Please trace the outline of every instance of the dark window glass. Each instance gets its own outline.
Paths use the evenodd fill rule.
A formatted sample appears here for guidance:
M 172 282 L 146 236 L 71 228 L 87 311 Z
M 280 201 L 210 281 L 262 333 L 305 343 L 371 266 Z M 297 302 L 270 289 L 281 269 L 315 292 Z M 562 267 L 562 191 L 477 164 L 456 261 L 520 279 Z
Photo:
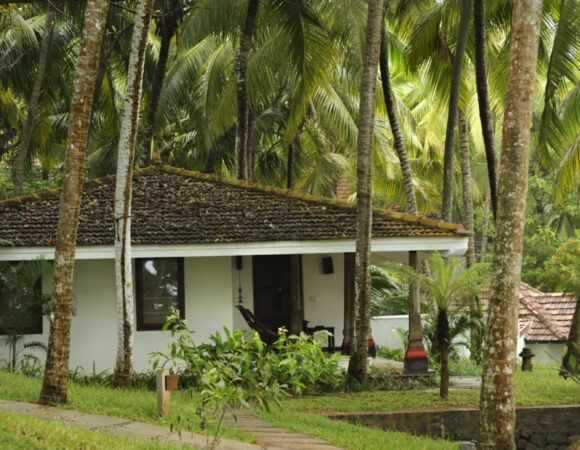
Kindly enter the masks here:
M 31 277 L 21 277 L 20 283 L 18 278 L 11 277 L 12 282 L 8 285 L 4 278 L 0 276 L 0 335 L 23 334 L 42 334 L 43 330 L 42 323 L 43 302 L 41 277 L 38 275 L 35 282 L 30 282 L 31 286 L 26 286 L 26 281 L 30 281 Z M 21 274 L 32 273 L 32 269 L 27 271 L 25 266 L 28 262 L 20 262 L 18 263 L 10 263 L 9 266 L 4 266 L 4 270 L 9 270 L 13 269 Z
M 183 267 L 183 258 L 152 258 L 150 259 L 136 259 L 136 266 L 137 326 L 137 330 L 160 330 L 166 321 L 166 317 L 174 310 L 179 310 L 182 317 L 185 317 L 184 304 Z

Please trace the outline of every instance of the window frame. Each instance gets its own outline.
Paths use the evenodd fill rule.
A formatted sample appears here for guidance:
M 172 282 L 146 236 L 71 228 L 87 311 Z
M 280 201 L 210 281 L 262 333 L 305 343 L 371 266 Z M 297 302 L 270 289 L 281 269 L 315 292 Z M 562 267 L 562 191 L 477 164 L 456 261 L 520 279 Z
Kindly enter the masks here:
M 144 308 L 143 285 L 143 274 L 144 262 L 152 260 L 175 260 L 177 263 L 177 278 L 178 288 L 177 299 L 178 307 L 181 317 L 185 318 L 185 297 L 184 293 L 185 289 L 184 280 L 184 259 L 177 257 L 154 257 L 150 258 L 135 258 L 135 290 L 136 306 L 137 324 L 136 331 L 161 331 L 164 323 L 144 323 Z

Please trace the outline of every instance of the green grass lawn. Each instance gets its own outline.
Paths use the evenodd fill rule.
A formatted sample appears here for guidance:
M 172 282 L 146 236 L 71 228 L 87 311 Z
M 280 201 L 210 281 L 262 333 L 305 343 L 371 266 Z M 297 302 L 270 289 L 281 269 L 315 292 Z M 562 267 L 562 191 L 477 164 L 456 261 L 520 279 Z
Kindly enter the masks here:
M 68 395 L 69 403 L 61 407 L 80 411 L 125 418 L 137 421 L 170 427 L 170 422 L 169 418 L 159 418 L 157 414 L 156 392 L 144 390 L 121 391 L 101 386 L 81 386 L 70 382 L 68 388 Z M 27 402 L 37 402 L 39 397 L 42 382 L 42 378 L 32 378 L 21 375 L 0 371 L 0 399 Z M 200 406 L 197 398 L 183 391 L 173 391 L 171 395 L 171 409 L 172 417 L 182 416 L 192 418 L 193 432 L 204 433 L 199 426 L 199 421 L 195 413 L 195 409 Z M 222 425 L 220 437 L 250 442 L 255 440 L 252 436 L 236 429 Z M 210 421 L 210 433 L 213 425 Z
M 479 389 L 459 391 L 451 391 L 449 401 L 443 402 L 439 401 L 438 392 L 417 391 L 404 391 L 341 393 L 290 398 L 284 401 L 281 409 L 277 408 L 268 413 L 262 412 L 261 416 L 271 422 L 302 433 L 322 438 L 344 448 L 356 448 L 375 449 L 398 446 L 411 449 L 422 448 L 458 448 L 458 443 L 412 436 L 404 433 L 380 431 L 346 423 L 333 421 L 323 416 L 329 412 L 378 411 L 389 411 L 415 409 L 442 409 L 456 407 L 477 407 L 479 402 Z M 68 408 L 86 412 L 116 416 L 161 425 L 169 426 L 169 420 L 157 418 L 155 392 L 140 390 L 126 392 L 98 386 L 82 386 L 70 383 Z M 580 404 L 580 386 L 570 381 L 563 380 L 554 369 L 536 365 L 533 373 L 523 373 L 518 370 L 516 381 L 516 401 L 518 405 Z M 31 402 L 37 401 L 42 380 L 0 371 L 0 399 Z M 186 392 L 172 392 L 172 415 L 192 418 L 196 424 L 195 410 L 199 405 L 199 400 Z M 253 441 L 252 437 L 238 430 L 226 427 L 221 437 L 247 441 Z
M 141 440 L 119 437 L 102 432 L 97 432 L 76 428 L 62 424 L 28 417 L 17 414 L 0 411 L 0 448 L 7 449 L 21 449 L 25 450 L 74 448 L 83 449 L 102 449 L 106 448 L 123 450 L 124 449 L 178 449 L 183 447 L 178 445 L 157 441 Z
M 289 399 L 283 402 L 283 407 L 289 410 L 320 413 L 338 411 L 342 412 L 357 411 L 392 411 L 408 409 L 445 409 L 455 407 L 477 407 L 479 403 L 479 388 L 470 390 L 450 391 L 449 400 L 444 402 L 440 401 L 438 391 L 427 392 L 418 390 L 408 391 L 402 391 L 347 393 L 303 397 Z M 516 375 L 516 404 L 520 406 L 543 405 L 580 404 L 580 386 L 572 381 L 563 379 L 554 368 L 536 365 L 533 372 L 522 372 L 519 368 Z

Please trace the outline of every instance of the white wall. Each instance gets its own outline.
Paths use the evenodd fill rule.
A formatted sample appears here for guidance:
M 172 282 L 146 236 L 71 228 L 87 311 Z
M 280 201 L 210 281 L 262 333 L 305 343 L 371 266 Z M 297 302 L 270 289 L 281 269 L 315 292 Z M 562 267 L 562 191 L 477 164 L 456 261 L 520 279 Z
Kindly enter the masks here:
M 334 327 L 335 346 L 338 347 L 342 344 L 343 336 L 344 310 L 344 254 L 324 254 L 322 255 L 304 255 L 302 260 L 303 276 L 304 312 L 305 320 L 309 321 L 308 326 L 313 327 L 321 325 L 327 327 Z M 334 274 L 323 274 L 322 263 L 322 257 L 332 257 Z
M 565 344 L 561 343 L 526 343 L 525 346 L 529 348 L 535 355 L 533 359 L 533 362 L 544 364 L 556 367 L 560 365 L 565 347 Z
M 386 346 L 392 349 L 404 349 L 404 345 L 399 333 L 394 329 L 398 327 L 408 330 L 408 315 L 393 315 L 389 316 L 379 316 L 371 318 L 371 326 L 373 338 L 376 344 L 380 346 Z
M 107 369 L 112 370 L 115 364 L 117 344 L 117 332 L 114 264 L 113 260 L 82 260 L 76 262 L 75 269 L 73 296 L 73 316 L 71 326 L 70 368 L 83 367 L 85 371 L 93 371 L 93 361 L 98 372 Z M 185 305 L 185 316 L 191 329 L 195 330 L 194 338 L 196 342 L 206 341 L 210 335 L 225 326 L 233 329 L 233 313 L 231 305 L 232 279 L 230 257 L 207 257 L 205 258 L 185 258 L 184 263 Z M 159 331 L 136 331 L 134 345 L 134 367 L 137 372 L 151 369 L 148 359 L 151 352 L 157 350 L 165 350 L 170 334 Z M 43 335 L 27 335 L 26 340 L 48 342 L 49 322 L 47 316 L 43 320 Z M 43 292 L 50 293 L 51 277 L 47 276 L 43 283 Z M 6 357 L 5 349 L 0 349 L 0 360 Z

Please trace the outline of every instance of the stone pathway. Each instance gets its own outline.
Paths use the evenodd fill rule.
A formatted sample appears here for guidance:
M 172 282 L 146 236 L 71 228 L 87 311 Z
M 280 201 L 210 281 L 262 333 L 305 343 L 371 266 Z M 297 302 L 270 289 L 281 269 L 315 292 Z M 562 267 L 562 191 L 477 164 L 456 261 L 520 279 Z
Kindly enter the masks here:
M 235 412 L 236 418 L 230 417 L 223 422 L 228 425 L 239 429 L 256 437 L 258 443 L 272 448 L 306 450 L 341 450 L 337 447 L 324 440 L 294 432 L 288 429 L 274 425 L 264 420 L 258 418 L 254 416 L 251 410 L 239 410 Z
M 37 404 L 0 400 L 0 410 L 19 414 L 40 419 L 55 421 L 71 426 L 97 431 L 101 431 L 120 436 L 153 440 L 164 440 L 178 444 L 186 444 L 204 448 L 206 444 L 206 436 L 182 431 L 181 438 L 175 433 L 171 433 L 167 428 L 126 419 L 103 415 L 93 414 L 53 407 L 42 406 Z M 314 437 L 303 435 L 281 427 L 273 425 L 266 421 L 255 417 L 250 410 L 242 410 L 236 412 L 237 421 L 232 418 L 225 419 L 224 423 L 237 428 L 252 435 L 258 440 L 258 444 L 252 444 L 225 439 L 221 439 L 217 448 L 221 449 L 242 450 L 257 450 L 262 449 L 275 450 L 286 449 L 341 450 L 323 440 Z

